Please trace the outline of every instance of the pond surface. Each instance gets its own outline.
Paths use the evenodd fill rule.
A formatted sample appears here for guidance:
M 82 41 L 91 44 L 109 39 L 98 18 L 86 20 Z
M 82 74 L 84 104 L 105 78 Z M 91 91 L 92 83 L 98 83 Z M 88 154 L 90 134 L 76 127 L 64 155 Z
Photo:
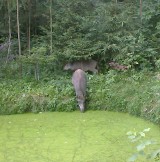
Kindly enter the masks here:
M 0 116 L 0 162 L 124 162 L 135 152 L 135 148 L 136 144 L 132 144 L 127 137 L 126 133 L 131 130 L 141 131 L 147 128 L 151 128 L 150 132 L 147 133 L 147 138 L 156 140 L 160 143 L 160 127 L 156 126 L 150 122 L 124 114 L 120 113 L 103 111 L 88 111 L 84 113 L 80 113 L 78 110 L 74 112 L 58 112 L 48 113 L 32 114 L 10 115 Z M 157 144 L 153 147 L 160 148 L 160 145 Z

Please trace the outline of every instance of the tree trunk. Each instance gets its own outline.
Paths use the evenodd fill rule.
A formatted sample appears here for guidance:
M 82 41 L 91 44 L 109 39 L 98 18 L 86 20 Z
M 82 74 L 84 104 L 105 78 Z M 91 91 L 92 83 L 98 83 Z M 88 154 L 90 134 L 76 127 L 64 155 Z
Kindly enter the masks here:
M 19 54 L 19 58 L 21 55 L 21 44 L 20 35 L 20 31 L 19 18 L 19 0 L 17 0 L 17 26 L 18 40 Z M 22 64 L 20 61 L 20 68 L 19 66 L 20 70 L 20 75 L 22 79 Z
M 21 44 L 20 35 L 20 31 L 19 18 L 19 0 L 17 0 L 17 28 L 18 38 L 19 52 L 19 56 L 21 56 Z
M 8 30 L 9 34 L 8 43 L 8 51 L 7 55 L 6 64 L 7 64 L 9 57 L 11 49 L 11 22 L 10 9 L 10 4 L 9 3 L 11 2 L 7 1 L 8 15 Z
M 32 15 L 35 15 L 32 22 L 33 22 L 34 32 L 35 35 L 37 35 L 37 15 L 36 17 L 37 13 L 37 6 L 38 2 L 39 1 L 35 0 L 33 4 L 33 8 L 34 6 Z
M 31 26 L 31 2 L 32 1 L 28 0 L 28 51 L 29 53 L 28 54 L 30 55 L 30 47 L 31 49 L 30 44 L 30 40 L 31 32 L 30 34 Z
M 140 0 L 140 18 L 142 18 L 142 0 Z
M 52 0 L 50 0 L 50 53 L 51 55 L 53 51 L 52 44 L 53 40 L 52 33 L 52 19 L 53 21 L 52 16 Z

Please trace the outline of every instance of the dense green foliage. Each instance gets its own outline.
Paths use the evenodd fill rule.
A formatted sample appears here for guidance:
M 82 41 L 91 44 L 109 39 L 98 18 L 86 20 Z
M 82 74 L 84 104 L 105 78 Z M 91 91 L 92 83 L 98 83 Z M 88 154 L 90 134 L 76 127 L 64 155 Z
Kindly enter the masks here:
M 140 116 L 151 121 L 155 123 L 160 124 L 160 110 L 159 101 L 160 81 L 157 74 L 149 73 L 139 73 L 135 72 L 129 73 L 118 73 L 114 71 L 110 71 L 109 73 L 102 75 L 88 75 L 88 82 L 86 106 L 86 110 L 103 110 L 123 112 L 128 112 L 128 113 L 136 116 Z M 78 108 L 75 98 L 73 86 L 72 86 L 70 77 L 65 76 L 50 80 L 44 80 L 40 82 L 19 80 L 20 81 L 13 80 L 3 81 L 0 85 L 1 96 L 0 97 L 0 114 L 8 114 L 30 112 L 57 111 L 73 111 Z
M 145 0 L 142 5 L 142 16 L 140 13 L 140 5 L 138 0 L 134 1 L 130 0 L 117 1 L 109 0 L 62 0 L 46 1 L 38 0 L 34 1 L 28 0 L 19 0 L 19 11 L 21 44 L 22 54 L 19 60 L 23 63 L 24 70 L 22 71 L 23 75 L 27 75 L 30 67 L 36 71 L 37 68 L 44 73 L 61 69 L 65 62 L 73 60 L 87 59 L 94 58 L 99 62 L 99 66 L 102 71 L 106 71 L 106 64 L 112 60 L 125 64 L 132 68 L 141 69 L 145 68 L 149 70 L 160 67 L 160 50 L 159 46 L 160 26 L 160 5 L 159 0 L 149 1 L 151 0 Z M 1 17 L 0 22 L 0 45 L 6 45 L 0 53 L 1 61 L 1 65 L 5 65 L 3 68 L 9 68 L 4 63 L 9 59 L 10 54 L 18 57 L 17 25 L 17 17 L 16 12 L 17 8 L 15 0 L 11 2 L 4 0 L 0 2 L 0 13 Z M 9 28 L 11 31 L 11 50 L 7 55 Z M 15 70 L 17 73 L 18 69 Z M 9 26 L 9 21 L 11 25 Z

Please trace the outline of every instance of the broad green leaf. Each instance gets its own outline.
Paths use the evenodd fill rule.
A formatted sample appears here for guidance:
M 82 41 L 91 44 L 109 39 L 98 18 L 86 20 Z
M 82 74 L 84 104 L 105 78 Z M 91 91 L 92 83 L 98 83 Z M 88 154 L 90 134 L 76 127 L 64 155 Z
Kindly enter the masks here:
M 138 154 L 137 153 L 133 155 L 128 159 L 128 162 L 133 162 L 138 158 Z
M 137 151 L 140 151 L 144 149 L 146 145 L 143 143 L 137 146 Z
M 156 142 L 149 140 L 143 143 L 146 145 L 155 144 Z
M 126 135 L 130 135 L 134 134 L 130 131 L 126 133 Z
M 138 141 L 141 137 L 139 137 L 141 136 L 137 137 L 134 139 L 132 139 L 132 142 L 134 142 Z
M 129 139 L 135 139 L 136 136 L 132 135 L 133 136 L 128 136 Z
M 146 128 L 148 129 L 144 129 L 143 132 L 149 132 L 150 130 L 150 128 Z
M 141 132 L 138 133 L 142 136 L 140 137 L 145 137 L 145 133 Z
M 151 158 L 153 159 L 157 157 L 158 156 L 160 156 L 160 149 L 159 149 L 155 151 L 151 154 Z

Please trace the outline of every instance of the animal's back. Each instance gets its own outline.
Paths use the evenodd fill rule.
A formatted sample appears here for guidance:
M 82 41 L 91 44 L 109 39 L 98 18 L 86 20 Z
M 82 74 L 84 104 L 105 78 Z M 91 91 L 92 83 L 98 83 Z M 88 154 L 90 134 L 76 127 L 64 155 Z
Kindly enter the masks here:
M 73 74 L 72 79 L 72 84 L 73 84 L 77 95 L 81 95 L 81 92 L 84 96 L 86 93 L 86 75 L 84 71 L 80 69 L 76 70 Z
M 91 60 L 83 62 L 82 67 L 81 67 L 84 71 L 88 71 L 89 70 L 90 71 L 97 72 L 96 65 L 97 67 L 97 61 L 93 60 Z
M 97 72 L 99 71 L 96 69 L 97 65 L 97 61 L 93 60 L 89 60 L 87 61 L 78 61 L 71 63 L 66 64 L 64 68 L 64 70 L 69 70 L 69 69 L 74 71 L 75 70 L 80 69 L 84 71 L 91 71 L 96 73 Z

